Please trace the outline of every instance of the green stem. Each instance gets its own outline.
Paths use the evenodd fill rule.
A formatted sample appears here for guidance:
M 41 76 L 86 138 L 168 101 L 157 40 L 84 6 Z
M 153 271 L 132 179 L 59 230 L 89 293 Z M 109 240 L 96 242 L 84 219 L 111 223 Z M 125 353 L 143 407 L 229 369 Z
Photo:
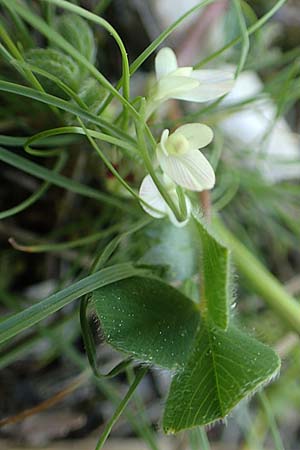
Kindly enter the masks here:
M 145 114 L 145 100 L 143 99 L 140 112 L 140 120 L 136 122 L 136 130 L 140 152 L 144 162 L 145 166 L 158 190 L 160 194 L 173 212 L 175 216 L 179 222 L 186 218 L 182 216 L 181 212 L 174 202 L 161 181 L 157 175 L 150 158 L 148 151 L 147 144 L 145 140 L 144 131 L 146 131 L 149 138 L 149 132 L 153 138 L 152 134 L 144 120 Z M 156 145 L 154 140 L 154 144 L 151 138 L 151 144 Z
M 0 220 L 7 218 L 23 211 L 29 207 L 37 201 L 46 193 L 48 189 L 51 185 L 52 182 L 46 181 L 31 195 L 22 202 L 15 206 L 6 210 L 0 212 Z M 53 172 L 59 173 L 63 167 L 66 161 L 67 157 L 66 153 L 61 153 L 56 164 L 54 165 Z
M 131 234 L 135 233 L 146 226 L 151 223 L 153 219 L 143 217 L 140 221 L 136 222 L 133 226 L 129 227 L 125 232 L 117 236 L 108 243 L 99 256 L 96 257 L 92 267 L 92 272 L 98 271 L 104 267 L 123 239 Z
M 284 450 L 284 448 L 278 428 L 276 422 L 271 406 L 265 393 L 263 392 L 258 393 L 260 400 L 268 421 L 273 439 L 275 446 L 275 450 Z
M 183 217 L 187 217 L 188 212 L 187 209 L 187 202 L 184 193 L 183 189 L 179 186 L 176 186 L 176 192 L 178 197 L 179 207 L 180 212 L 182 216 Z
M 279 0 L 271 9 L 254 24 L 247 29 L 248 37 L 254 33 L 266 23 L 284 4 L 288 0 Z M 223 53 L 223 52 L 237 44 L 244 39 L 242 35 L 232 40 L 221 48 L 204 59 L 194 66 L 194 69 L 198 69 Z
M 113 37 L 119 48 L 121 53 L 122 59 L 122 72 L 123 90 L 123 94 L 126 100 L 128 100 L 130 96 L 130 76 L 129 65 L 126 48 L 125 47 L 122 40 L 116 31 L 111 25 L 111 24 L 101 17 L 85 9 L 64 0 L 42 0 L 50 3 L 79 15 L 101 26 L 107 30 L 109 34 Z
M 243 275 L 251 284 L 255 292 L 263 298 L 277 314 L 289 324 L 296 332 L 300 333 L 300 305 L 284 288 L 281 284 L 249 250 L 224 226 L 220 220 L 216 218 L 214 221 L 214 226 L 220 237 L 228 246 L 232 251 L 233 256 L 236 266 Z
M 139 412 L 139 419 L 145 435 L 146 435 L 148 440 L 152 442 L 152 446 L 157 450 L 159 450 L 156 443 L 156 437 L 151 429 L 151 421 L 149 421 L 148 417 L 147 417 L 145 405 L 142 398 L 139 394 L 137 391 L 133 397 L 133 406 L 135 410 Z M 132 367 L 129 367 L 126 369 L 127 379 L 130 384 L 133 382 L 134 378 L 134 371 Z
M 139 119 L 139 115 L 136 110 L 132 106 L 130 102 L 126 99 L 125 95 L 129 94 L 129 82 L 126 81 L 126 86 L 124 96 L 120 94 L 118 90 L 107 80 L 97 68 L 74 47 L 57 32 L 52 28 L 38 16 L 33 13 L 20 3 L 13 0 L 0 0 L 0 2 L 6 6 L 9 5 L 27 22 L 41 33 L 48 39 L 66 52 L 78 63 L 85 66 L 88 71 L 94 76 L 96 80 L 120 101 L 124 108 L 128 109 L 135 119 Z M 57 4 L 64 4 L 64 7 L 70 6 L 69 3 L 57 0 L 52 0 Z M 126 52 L 124 48 L 124 54 L 122 54 L 123 60 L 123 68 L 124 66 L 124 56 Z M 129 76 L 129 72 L 125 71 L 128 73 L 127 77 Z M 124 81 L 124 73 L 122 78 Z
M 191 448 L 193 450 L 209 450 L 211 449 L 207 435 L 204 428 L 200 427 L 198 427 L 189 431 L 189 435 Z
M 35 244 L 32 245 L 28 244 L 21 244 L 17 242 L 12 238 L 9 239 L 9 241 L 13 247 L 21 251 L 32 253 L 55 252 L 74 248 L 88 245 L 95 242 L 110 236 L 119 230 L 121 224 L 115 224 L 110 227 L 105 229 L 81 238 L 64 242 L 55 243 Z M 1 219 L 1 212 L 0 217 Z
M 96 345 L 94 341 L 93 333 L 88 319 L 88 313 L 89 293 L 81 300 L 80 307 L 80 317 L 81 333 L 84 345 L 89 363 L 94 375 L 95 376 L 100 379 L 107 378 L 112 378 L 125 370 L 132 362 L 132 358 L 128 357 L 119 363 L 111 370 L 105 374 L 100 372 L 98 368 L 97 357 Z
M 241 5 L 240 0 L 234 0 L 234 5 L 238 19 L 239 26 L 241 31 L 242 41 L 242 48 L 239 62 L 236 70 L 235 77 L 236 79 L 240 73 L 243 69 L 250 49 L 250 42 L 248 33 L 247 26 L 243 13 Z
M 103 130 L 111 134 L 118 136 L 126 141 L 135 142 L 134 139 L 125 133 L 113 124 L 101 118 L 96 116 L 91 112 L 79 107 L 79 106 L 70 102 L 54 96 L 28 87 L 13 83 L 0 80 L 0 91 L 9 92 L 18 95 L 33 99 L 51 106 L 51 105 L 70 113 L 85 119 L 95 124 Z
M 97 139 L 119 147 L 120 148 L 125 151 L 133 153 L 133 149 L 137 153 L 136 143 L 135 145 L 128 143 L 123 140 L 117 138 L 97 131 L 96 130 L 88 129 L 84 126 L 80 127 L 74 126 L 67 126 L 47 130 L 40 132 L 28 138 L 27 139 L 24 145 L 24 148 L 26 152 L 33 155 L 40 156 L 44 151 L 36 150 L 30 147 L 34 144 L 47 138 L 54 136 L 72 134 L 76 134 L 86 136 L 87 133 L 92 137 Z M 77 119 L 82 123 L 82 122 L 78 115 Z
M 134 393 L 139 384 L 145 375 L 149 367 L 142 367 L 139 368 L 133 383 L 131 385 L 127 393 L 120 403 L 112 417 L 107 424 L 96 446 L 95 450 L 99 450 L 102 449 L 114 425 L 118 420 L 122 414 L 128 404 Z
M 101 16 L 109 6 L 111 2 L 111 0 L 101 0 L 94 6 L 93 13 L 99 15 L 97 16 Z
M 160 44 L 164 42 L 171 33 L 175 31 L 178 26 L 193 13 L 215 1 L 216 0 L 204 0 L 186 12 L 181 16 L 167 28 L 155 39 L 151 43 L 136 59 L 130 66 L 130 74 L 131 76 L 136 72 L 146 59 L 150 57 Z M 98 112 L 101 114 L 111 102 L 113 98 L 113 94 L 109 94 L 105 100 L 101 104 Z M 122 82 L 122 78 L 117 84 L 117 89 L 121 88 Z
M 0 160 L 36 177 L 43 180 L 48 181 L 55 185 L 89 198 L 96 199 L 127 212 L 130 212 L 127 205 L 122 201 L 88 186 L 75 181 L 43 167 L 24 158 L 12 152 L 8 151 L 2 147 L 0 147 Z
M 108 267 L 102 270 L 84 278 L 55 293 L 25 309 L 4 319 L 0 324 L 0 343 L 4 342 L 48 317 L 70 303 L 87 294 L 107 285 L 126 278 L 139 274 L 146 273 L 143 270 L 134 268 L 130 263 L 124 263 Z
M 10 60 L 13 60 L 12 56 L 18 61 L 22 63 L 25 62 L 22 55 L 8 34 L 2 25 L 0 23 L 0 37 L 7 46 L 11 54 L 7 53 L 9 56 Z M 29 68 L 17 68 L 17 69 L 22 76 L 29 82 L 29 84 L 41 92 L 45 92 L 42 86 L 38 80 Z M 58 109 L 52 105 L 51 108 L 56 115 L 60 115 Z
M 134 413 L 129 410 L 124 411 L 124 416 L 125 416 L 135 432 L 146 442 L 150 449 L 154 450 L 158 450 L 156 445 L 152 430 L 150 426 L 146 432 L 144 424 L 141 424 L 139 415 Z M 116 406 L 120 401 L 119 393 L 116 387 L 111 383 L 107 380 L 103 379 L 99 380 L 99 379 L 93 376 L 92 379 L 97 389 L 105 396 Z M 68 343 L 63 343 L 64 350 L 67 356 L 71 362 L 82 370 L 86 370 L 86 361 L 80 353 L 73 347 Z
M 82 127 L 82 128 L 85 132 L 87 138 L 91 145 L 97 153 L 102 160 L 106 166 L 119 182 L 135 199 L 140 200 L 139 196 L 131 187 L 121 176 L 110 161 L 101 150 L 92 137 L 92 132 L 91 134 L 84 125 L 84 124 L 78 116 L 77 118 L 78 120 Z
M 22 56 L 18 49 L 2 25 L 0 23 L 0 37 L 6 45 L 13 56 L 18 60 L 23 62 L 24 61 Z M 38 81 L 34 76 L 30 70 L 24 69 L 23 73 L 20 69 L 20 73 L 30 82 L 32 86 L 39 90 L 43 91 L 42 87 Z

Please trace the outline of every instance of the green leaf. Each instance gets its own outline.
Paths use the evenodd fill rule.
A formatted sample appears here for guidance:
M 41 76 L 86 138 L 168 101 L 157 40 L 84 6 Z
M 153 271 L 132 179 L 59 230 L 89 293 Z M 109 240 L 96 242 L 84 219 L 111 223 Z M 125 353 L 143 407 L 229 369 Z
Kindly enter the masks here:
M 207 425 L 217 420 L 224 419 L 231 410 L 244 398 L 252 394 L 259 388 L 270 381 L 278 373 L 280 366 L 280 360 L 276 353 L 270 348 L 232 326 L 225 331 L 204 322 L 200 326 L 193 350 L 183 370 L 176 374 L 172 382 L 164 413 L 163 426 L 165 432 L 172 433 L 199 425 Z
M 108 80 L 96 67 L 71 44 L 67 40 L 62 37 L 62 35 L 52 28 L 43 20 L 38 16 L 30 11 L 27 6 L 20 3 L 14 0 L 0 0 L 5 6 L 9 5 L 27 22 L 31 24 L 35 29 L 40 31 L 43 35 L 69 55 L 83 68 L 90 72 L 99 82 L 102 85 L 120 101 L 124 107 L 126 107 L 135 119 L 140 119 L 139 115 L 136 110 L 131 104 Z M 67 1 L 50 0 L 52 4 L 54 2 L 67 7 L 71 7 L 73 8 L 77 5 L 72 5 Z M 124 85 L 124 89 L 128 90 L 129 71 L 127 66 L 125 75 L 125 71 L 123 71 L 126 82 Z M 122 49 L 123 64 L 127 57 L 126 52 L 122 43 L 118 38 L 118 42 Z M 112 27 L 110 27 L 111 33 L 115 33 Z M 79 8 L 80 10 L 84 11 L 84 8 Z
M 82 55 L 89 61 L 93 64 L 95 61 L 96 51 L 93 33 L 90 27 L 86 21 L 77 14 L 62 14 L 57 20 L 56 25 L 56 29 L 59 33 L 67 41 Z
M 104 89 L 95 79 L 91 78 L 87 78 L 82 84 L 78 94 L 80 98 L 87 106 L 90 112 L 97 113 L 100 104 L 105 97 L 106 93 Z
M 140 277 L 134 277 L 130 279 L 121 281 L 93 292 L 93 303 L 102 326 L 103 331 L 107 341 L 118 350 L 132 355 L 140 360 L 167 368 L 175 368 L 183 365 L 191 348 L 196 332 L 200 317 L 195 304 L 177 290 L 157 279 Z
M 47 49 L 39 48 L 37 49 L 33 49 L 26 53 L 25 58 L 27 62 L 56 76 L 60 80 L 70 87 L 74 92 L 78 92 L 80 81 L 80 73 L 78 65 L 72 58 L 60 51 L 55 49 Z M 52 81 L 42 76 L 38 76 L 39 79 L 46 91 L 53 95 L 67 99 L 69 98 L 62 89 L 61 89 Z
M 24 86 L 14 83 L 7 82 L 0 80 L 0 91 L 8 92 L 36 100 L 45 104 L 54 106 L 64 111 L 69 112 L 84 119 L 94 123 L 102 129 L 110 134 L 118 136 L 126 141 L 135 142 L 133 138 L 123 131 L 117 126 L 108 121 L 103 119 L 80 107 L 70 102 L 49 94 Z
M 148 249 L 139 261 L 140 263 L 167 266 L 166 278 L 170 281 L 179 280 L 185 280 L 193 276 L 197 271 L 197 250 L 195 230 L 191 222 L 184 227 L 180 228 L 173 226 L 169 220 L 153 221 L 151 224 L 140 232 L 141 238 L 146 242 Z
M 195 222 L 201 237 L 202 247 L 203 297 L 201 300 L 203 307 L 203 314 L 208 316 L 216 325 L 225 330 L 228 326 L 229 318 L 230 273 L 229 254 L 228 248 L 221 244 L 197 218 Z

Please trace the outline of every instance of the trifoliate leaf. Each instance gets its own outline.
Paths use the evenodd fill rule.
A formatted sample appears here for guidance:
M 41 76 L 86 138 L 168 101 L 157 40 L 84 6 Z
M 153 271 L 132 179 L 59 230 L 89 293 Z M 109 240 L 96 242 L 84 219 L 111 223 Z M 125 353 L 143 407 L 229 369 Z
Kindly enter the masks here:
M 95 61 L 96 51 L 94 37 L 92 30 L 87 22 L 81 17 L 75 14 L 62 14 L 57 20 L 56 25 L 56 29 L 62 36 L 65 39 L 76 49 L 93 64 Z
M 90 112 L 97 113 L 100 105 L 105 96 L 106 91 L 99 83 L 98 81 L 92 78 L 88 78 L 84 80 L 80 87 L 78 94 L 81 99 L 88 107 Z
M 203 321 L 200 325 L 193 349 L 183 370 L 178 372 L 174 377 L 171 386 L 164 413 L 163 428 L 166 433 L 173 433 L 196 426 L 209 424 L 220 419 L 224 419 L 231 410 L 244 398 L 252 394 L 263 385 L 267 383 L 278 373 L 280 366 L 280 360 L 276 353 L 270 348 L 232 326 L 225 331 L 211 325 Z
M 152 221 L 152 223 L 140 232 L 142 236 L 147 244 L 148 248 L 142 257 L 139 261 L 141 263 L 166 266 L 166 278 L 170 281 L 181 280 L 185 280 L 191 277 L 196 273 L 198 268 L 197 243 L 196 229 L 190 221 L 186 226 L 181 228 L 173 226 L 169 220 Z
M 80 82 L 80 72 L 77 63 L 70 57 L 59 50 L 51 49 L 36 48 L 38 49 L 33 49 L 27 52 L 26 57 L 27 62 L 57 77 L 61 81 L 76 92 L 78 90 Z M 65 99 L 70 98 L 56 83 L 41 75 L 36 75 L 47 92 Z
M 203 298 L 202 300 L 205 304 L 208 317 L 218 326 L 223 329 L 227 328 L 229 320 L 230 290 L 230 275 L 229 252 L 228 248 L 221 244 L 199 220 L 195 219 L 196 226 L 201 238 L 202 244 L 202 261 L 203 283 Z
M 198 325 L 200 317 L 197 307 L 193 302 L 177 290 L 157 279 L 141 277 L 134 277 L 110 285 L 93 292 L 93 303 L 101 324 L 101 328 L 107 341 L 116 349 L 132 355 L 139 360 L 166 368 L 173 369 L 183 366 L 191 349 Z

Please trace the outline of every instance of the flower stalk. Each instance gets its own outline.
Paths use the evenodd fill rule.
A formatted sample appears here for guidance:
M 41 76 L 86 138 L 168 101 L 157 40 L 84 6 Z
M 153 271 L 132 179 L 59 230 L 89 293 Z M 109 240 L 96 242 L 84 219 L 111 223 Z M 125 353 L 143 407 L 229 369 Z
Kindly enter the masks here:
M 219 218 L 213 218 L 213 224 L 214 228 L 232 251 L 233 256 L 236 266 L 243 275 L 251 284 L 255 292 L 263 298 L 269 305 L 283 319 L 298 333 L 300 333 L 300 305 L 284 288 L 281 284 L 265 267 L 225 226 Z

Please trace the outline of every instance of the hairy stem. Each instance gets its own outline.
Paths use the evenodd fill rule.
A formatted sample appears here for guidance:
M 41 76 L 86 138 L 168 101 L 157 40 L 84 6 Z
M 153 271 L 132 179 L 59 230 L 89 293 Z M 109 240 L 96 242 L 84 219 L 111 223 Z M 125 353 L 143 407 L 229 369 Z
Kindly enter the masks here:
M 214 226 L 220 237 L 228 246 L 232 251 L 233 256 L 236 265 L 240 272 L 251 284 L 255 292 L 263 298 L 277 314 L 289 324 L 291 328 L 300 334 L 300 305 L 284 288 L 281 284 L 249 250 L 224 226 L 220 220 L 215 218 L 214 222 Z

